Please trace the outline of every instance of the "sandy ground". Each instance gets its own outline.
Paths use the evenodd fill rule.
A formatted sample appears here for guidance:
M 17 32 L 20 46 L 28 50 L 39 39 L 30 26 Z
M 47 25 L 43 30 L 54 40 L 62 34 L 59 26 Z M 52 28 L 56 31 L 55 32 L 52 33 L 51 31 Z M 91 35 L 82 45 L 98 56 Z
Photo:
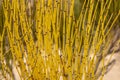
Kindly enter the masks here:
M 120 80 L 120 52 L 116 54 L 115 54 L 112 59 L 115 59 L 115 63 L 107 74 L 106 72 L 106 75 L 105 75 L 103 80 Z

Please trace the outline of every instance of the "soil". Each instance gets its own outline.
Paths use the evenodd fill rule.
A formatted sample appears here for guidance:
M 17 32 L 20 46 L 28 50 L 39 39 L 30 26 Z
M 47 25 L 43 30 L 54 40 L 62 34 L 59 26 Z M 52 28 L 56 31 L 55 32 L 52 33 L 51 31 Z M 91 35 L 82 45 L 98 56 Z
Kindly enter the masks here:
M 116 60 L 115 61 L 115 63 L 108 72 L 109 73 L 105 73 L 107 74 L 105 75 L 103 80 L 120 80 L 120 52 L 119 52 L 115 54 L 112 59 Z

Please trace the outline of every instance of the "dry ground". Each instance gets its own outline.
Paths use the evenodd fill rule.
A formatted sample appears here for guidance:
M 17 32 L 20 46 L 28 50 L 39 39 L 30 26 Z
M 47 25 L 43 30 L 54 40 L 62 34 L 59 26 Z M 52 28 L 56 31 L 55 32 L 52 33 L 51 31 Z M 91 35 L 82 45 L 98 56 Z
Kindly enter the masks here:
M 109 72 L 105 74 L 107 75 L 104 76 L 104 80 L 120 80 L 120 52 L 116 53 L 113 57 L 114 60 L 115 58 L 115 63 L 111 68 Z

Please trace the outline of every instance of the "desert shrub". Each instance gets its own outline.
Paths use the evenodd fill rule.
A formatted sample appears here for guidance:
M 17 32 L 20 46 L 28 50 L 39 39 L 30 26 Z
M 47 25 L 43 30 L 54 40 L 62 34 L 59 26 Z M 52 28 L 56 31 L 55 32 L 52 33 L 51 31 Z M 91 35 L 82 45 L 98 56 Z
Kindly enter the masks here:
M 7 79 L 16 79 L 15 75 L 18 74 L 19 78 L 24 80 L 28 79 L 29 80 L 43 80 L 48 79 L 53 80 L 57 80 L 61 79 L 66 80 L 96 80 L 99 78 L 102 80 L 106 71 L 107 67 L 106 66 L 111 58 L 106 63 L 105 58 L 108 53 L 108 47 L 111 41 L 112 36 L 110 32 L 117 20 L 120 14 L 119 10 L 117 14 L 110 12 L 112 0 L 96 0 L 98 1 L 90 0 L 85 0 L 84 2 L 80 2 L 80 11 L 75 13 L 75 0 L 33 0 L 33 4 L 27 0 L 3 0 L 2 6 L 4 14 L 4 20 L 3 29 L 0 36 L 0 52 L 1 58 L 0 56 L 2 75 Z M 11 59 L 6 60 L 6 55 L 10 56 Z M 15 73 L 13 72 L 13 65 L 17 72 Z M 98 68 L 99 65 L 102 66 L 100 72 Z M 3 46 L 3 45 L 7 42 L 7 46 Z M 113 49 L 112 53 L 113 55 L 114 51 Z

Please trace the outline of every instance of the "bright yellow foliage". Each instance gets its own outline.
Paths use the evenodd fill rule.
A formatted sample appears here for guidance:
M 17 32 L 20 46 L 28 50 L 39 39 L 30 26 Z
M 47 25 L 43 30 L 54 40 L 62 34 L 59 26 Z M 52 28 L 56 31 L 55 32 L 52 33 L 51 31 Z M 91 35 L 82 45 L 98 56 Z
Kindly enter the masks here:
M 5 59 L 4 57 L 5 53 L 3 51 L 3 40 L 6 30 L 7 38 L 8 36 L 9 49 L 7 53 L 6 54 L 12 54 L 12 62 L 15 66 L 19 75 L 21 80 L 97 80 L 98 76 L 96 72 L 96 66 L 98 62 L 99 56 L 97 55 L 102 55 L 102 63 L 103 69 L 100 78 L 102 79 L 105 73 L 105 67 L 104 58 L 107 53 L 107 46 L 109 45 L 109 41 L 106 42 L 107 36 L 108 36 L 110 31 L 118 18 L 120 14 L 120 11 L 118 14 L 112 22 L 111 24 L 111 22 L 113 14 L 111 16 L 108 21 L 107 17 L 110 6 L 112 0 L 106 0 L 106 3 L 104 0 L 100 0 L 96 3 L 92 0 L 85 0 L 78 19 L 75 18 L 74 13 L 74 1 L 76 0 L 47 0 L 49 1 L 43 0 L 33 0 L 34 2 L 33 6 L 30 5 L 32 5 L 29 1 L 25 0 L 12 0 L 10 3 L 10 0 L 3 0 L 3 4 L 2 2 L 4 13 L 5 19 L 3 32 L 0 36 L 0 58 L 2 66 L 3 74 L 3 76 L 7 78 L 7 73 L 13 80 L 14 78 L 12 72 L 9 67 L 4 61 Z M 100 16 L 97 16 L 98 3 L 99 4 L 101 8 L 100 12 Z M 98 18 L 98 22 L 96 20 L 96 16 Z M 34 39 L 36 36 L 36 40 Z M 101 52 L 101 48 L 102 46 L 102 50 Z

